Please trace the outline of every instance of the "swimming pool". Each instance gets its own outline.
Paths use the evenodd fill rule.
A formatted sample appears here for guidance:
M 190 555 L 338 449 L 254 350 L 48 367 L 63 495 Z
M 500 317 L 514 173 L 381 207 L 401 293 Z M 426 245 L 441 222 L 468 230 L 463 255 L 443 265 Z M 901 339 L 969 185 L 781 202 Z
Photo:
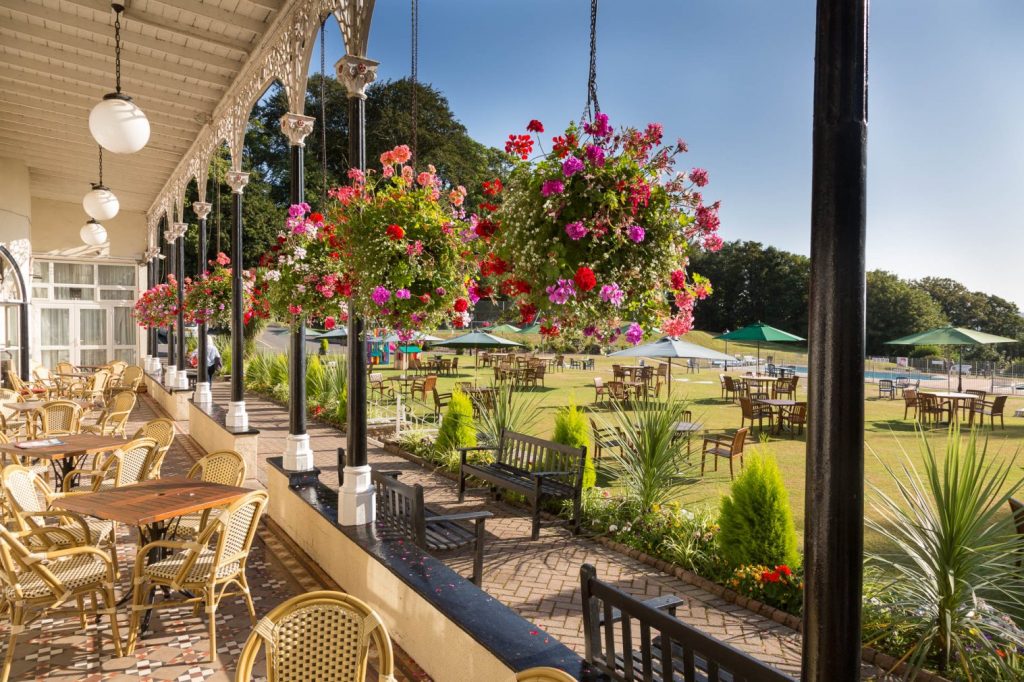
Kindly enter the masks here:
M 906 378 L 912 381 L 919 381 L 940 380 L 947 377 L 943 374 L 926 374 L 911 370 L 905 371 L 897 371 L 865 370 L 865 379 L 894 379 L 898 377 Z M 798 374 L 807 375 L 807 367 L 803 366 L 781 365 L 788 369 L 794 369 Z

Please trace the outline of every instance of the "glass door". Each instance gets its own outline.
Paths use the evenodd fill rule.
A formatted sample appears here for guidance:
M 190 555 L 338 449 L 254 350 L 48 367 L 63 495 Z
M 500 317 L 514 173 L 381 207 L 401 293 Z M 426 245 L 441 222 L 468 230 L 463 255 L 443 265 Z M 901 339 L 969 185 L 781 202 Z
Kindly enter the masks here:
M 40 341 L 41 363 L 52 370 L 60 361 L 77 362 L 72 357 L 71 327 L 72 309 L 67 306 L 62 307 L 40 306 L 39 310 L 40 332 L 39 337 Z
M 76 312 L 78 313 L 77 328 L 78 359 L 73 361 L 76 365 L 97 366 L 102 365 L 113 359 L 108 346 L 108 310 L 104 308 L 93 308 L 79 307 Z

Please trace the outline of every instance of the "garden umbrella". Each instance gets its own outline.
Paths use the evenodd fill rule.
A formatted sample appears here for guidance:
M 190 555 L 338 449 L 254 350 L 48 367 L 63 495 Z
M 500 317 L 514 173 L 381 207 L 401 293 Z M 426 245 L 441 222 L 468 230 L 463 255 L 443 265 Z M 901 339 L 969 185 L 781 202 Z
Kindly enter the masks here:
M 475 331 L 434 344 L 436 346 L 477 349 L 486 348 L 515 347 L 520 347 L 524 345 L 507 339 L 484 332 Z
M 487 329 L 491 333 L 518 333 L 522 330 L 520 328 L 510 324 L 503 324 Z
M 419 343 L 435 343 L 441 341 L 442 338 L 418 332 L 414 332 L 410 340 Z M 400 340 L 397 333 L 392 332 L 383 338 L 383 341 L 387 343 L 406 343 Z
M 518 333 L 523 334 L 531 334 L 540 332 L 540 327 L 539 323 L 534 323 L 529 325 L 518 330 Z
M 986 345 L 1004 343 L 1017 343 L 1016 339 L 1009 338 L 964 328 L 959 328 L 949 325 L 914 334 L 885 343 L 893 345 L 935 345 L 958 346 L 958 392 L 962 391 L 962 346 Z
M 715 337 L 714 338 L 722 340 L 755 342 L 757 346 L 757 368 L 760 364 L 760 346 L 762 342 L 802 342 L 806 339 L 759 322 Z
M 732 358 L 715 350 L 666 336 L 657 341 L 635 346 L 608 354 L 612 357 L 627 357 L 668 358 L 668 396 L 671 397 L 671 378 L 672 358 L 703 359 L 726 362 Z

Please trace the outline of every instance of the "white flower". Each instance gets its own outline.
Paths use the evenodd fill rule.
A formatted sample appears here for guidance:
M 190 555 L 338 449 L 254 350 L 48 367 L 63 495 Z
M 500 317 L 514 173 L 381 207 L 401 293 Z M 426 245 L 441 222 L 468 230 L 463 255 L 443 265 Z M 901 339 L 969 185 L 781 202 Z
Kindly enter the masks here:
M 265 278 L 270 281 L 279 281 L 281 277 L 281 273 L 276 270 L 268 270 L 265 275 Z
M 632 530 L 632 526 L 630 522 L 627 522 L 623 527 L 623 532 L 629 532 Z
M 297 245 L 294 249 L 294 257 L 300 260 L 305 258 L 307 254 L 306 249 Z
M 609 532 L 614 533 L 618 531 L 618 526 L 614 524 L 610 524 L 608 528 Z

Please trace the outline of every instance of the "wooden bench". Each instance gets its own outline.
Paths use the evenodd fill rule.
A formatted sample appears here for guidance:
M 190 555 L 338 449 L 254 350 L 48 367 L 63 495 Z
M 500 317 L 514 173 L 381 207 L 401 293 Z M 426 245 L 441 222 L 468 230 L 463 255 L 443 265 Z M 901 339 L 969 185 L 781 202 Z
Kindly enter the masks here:
M 699 681 L 718 682 L 793 682 L 792 678 L 739 650 L 692 627 L 675 617 L 675 608 L 684 602 L 676 596 L 662 596 L 643 602 L 598 579 L 593 565 L 584 564 L 580 570 L 586 662 L 616 680 L 643 680 L 652 682 Z
M 411 486 L 397 480 L 401 472 L 374 470 L 371 475 L 376 488 L 377 519 L 384 531 L 394 533 L 414 541 L 417 546 L 431 553 L 453 552 L 473 544 L 474 552 L 472 583 L 481 585 L 485 528 L 485 520 L 493 516 L 492 512 L 482 511 L 440 515 L 425 507 L 422 485 L 416 484 Z M 465 527 L 462 522 L 474 521 L 472 528 Z
M 539 538 L 541 502 L 546 499 L 558 499 L 573 500 L 573 513 L 571 523 L 574 533 L 579 530 L 583 472 L 587 449 L 572 447 L 510 431 L 503 431 L 497 447 L 460 448 L 459 501 L 464 501 L 467 477 L 471 476 L 490 483 L 490 488 L 496 499 L 500 498 L 500 490 L 509 490 L 523 495 L 531 501 L 533 518 L 531 539 Z M 469 463 L 467 457 L 470 451 L 492 451 L 496 455 L 493 463 Z

